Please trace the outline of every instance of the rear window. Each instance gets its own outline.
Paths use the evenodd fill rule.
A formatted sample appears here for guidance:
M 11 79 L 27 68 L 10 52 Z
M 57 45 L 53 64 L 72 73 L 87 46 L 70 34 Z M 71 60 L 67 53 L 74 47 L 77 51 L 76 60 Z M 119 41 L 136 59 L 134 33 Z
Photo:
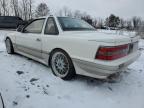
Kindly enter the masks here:
M 97 30 L 85 21 L 80 19 L 79 19 L 67 17 L 58 17 L 58 20 L 61 26 L 64 31 L 86 31 L 90 30 L 94 31 Z

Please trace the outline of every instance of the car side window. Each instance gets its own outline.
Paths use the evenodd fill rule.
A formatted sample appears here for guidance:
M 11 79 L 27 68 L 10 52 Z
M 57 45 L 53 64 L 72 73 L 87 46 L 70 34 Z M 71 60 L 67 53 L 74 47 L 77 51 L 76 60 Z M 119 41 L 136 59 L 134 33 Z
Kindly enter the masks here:
M 41 33 L 42 31 L 43 26 L 45 19 L 37 19 L 39 20 L 35 20 L 27 26 L 24 30 L 25 33 Z
M 58 33 L 58 29 L 56 25 L 55 21 L 53 17 L 50 17 L 50 19 L 49 17 L 46 25 L 44 34 L 55 35 L 59 34 Z

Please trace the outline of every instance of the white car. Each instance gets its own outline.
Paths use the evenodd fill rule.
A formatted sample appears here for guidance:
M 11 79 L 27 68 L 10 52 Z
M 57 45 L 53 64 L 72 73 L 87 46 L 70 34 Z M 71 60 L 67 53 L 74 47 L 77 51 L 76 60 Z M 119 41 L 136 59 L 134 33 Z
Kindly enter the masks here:
M 140 55 L 138 48 L 138 44 L 139 36 L 124 36 L 113 34 L 107 34 L 101 33 L 97 31 L 90 25 L 83 20 L 67 17 L 58 17 L 50 15 L 50 16 L 33 20 L 31 23 L 24 27 L 19 27 L 17 32 L 12 33 L 5 36 L 5 41 L 8 54 L 12 54 L 15 52 L 23 55 L 33 59 L 49 66 L 50 66 L 54 74 L 59 77 L 65 80 L 69 80 L 73 78 L 77 74 L 88 76 L 96 78 L 105 79 L 114 74 L 118 73 L 122 71 L 129 65 L 135 61 Z

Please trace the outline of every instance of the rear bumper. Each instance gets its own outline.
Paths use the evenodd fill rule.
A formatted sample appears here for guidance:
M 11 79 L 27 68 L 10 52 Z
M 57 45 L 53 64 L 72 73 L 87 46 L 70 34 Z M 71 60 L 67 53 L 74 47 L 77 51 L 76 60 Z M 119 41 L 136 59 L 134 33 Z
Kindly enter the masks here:
M 135 61 L 140 55 L 140 51 L 138 51 L 136 52 L 131 54 L 127 56 L 117 60 L 111 61 L 102 61 L 96 60 L 92 61 L 88 61 L 77 59 L 73 59 L 74 64 L 75 68 L 77 74 L 79 74 L 83 75 L 97 78 L 104 79 L 111 75 L 122 71 L 126 69 L 128 65 L 129 65 Z

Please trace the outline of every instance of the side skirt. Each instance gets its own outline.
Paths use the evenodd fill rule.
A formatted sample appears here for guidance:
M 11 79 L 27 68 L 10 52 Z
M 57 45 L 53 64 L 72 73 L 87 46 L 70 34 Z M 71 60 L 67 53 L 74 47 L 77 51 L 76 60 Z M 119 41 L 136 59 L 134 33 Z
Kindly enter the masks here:
M 19 51 L 15 49 L 15 52 L 26 57 L 39 62 L 47 66 L 48 66 L 48 60 L 46 61 L 45 59 L 41 59 L 29 54 Z

